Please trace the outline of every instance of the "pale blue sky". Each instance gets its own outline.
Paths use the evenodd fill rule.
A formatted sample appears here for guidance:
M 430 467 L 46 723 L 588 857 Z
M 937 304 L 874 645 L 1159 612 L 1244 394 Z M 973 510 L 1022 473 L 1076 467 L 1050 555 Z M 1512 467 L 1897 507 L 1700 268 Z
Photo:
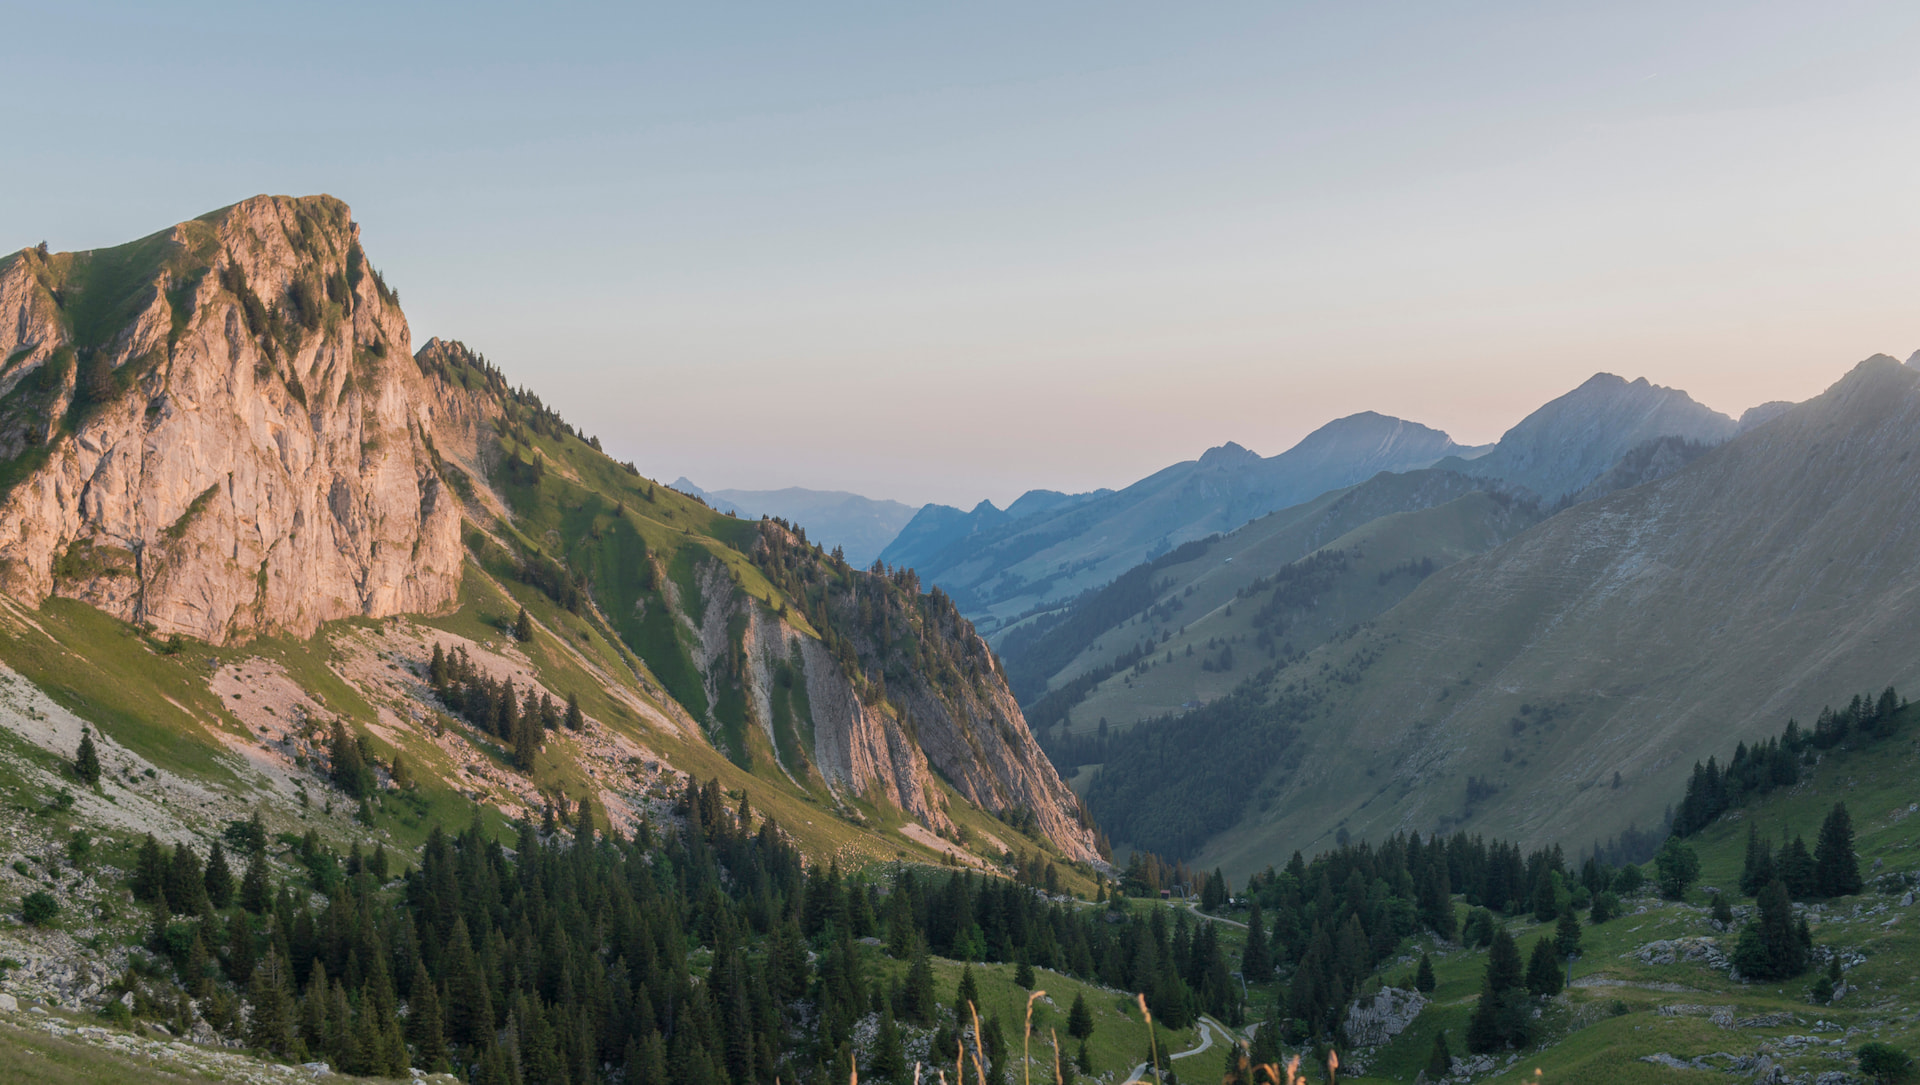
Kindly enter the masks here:
M 764 5 L 5 5 L 10 96 L 0 183 L 0 244 L 80 248 L 124 241 L 256 192 L 330 192 L 352 203 L 372 257 L 401 292 L 416 334 L 461 337 L 648 473 L 718 488 L 811 485 L 909 500 L 1005 500 L 1027 488 L 1116 486 L 1230 438 L 1270 455 L 1332 416 L 1377 408 L 1480 442 L 1601 368 L 1684 388 L 1722 411 L 1815 393 L 1862 356 L 1920 348 L 1920 12 L 1914 4 Z

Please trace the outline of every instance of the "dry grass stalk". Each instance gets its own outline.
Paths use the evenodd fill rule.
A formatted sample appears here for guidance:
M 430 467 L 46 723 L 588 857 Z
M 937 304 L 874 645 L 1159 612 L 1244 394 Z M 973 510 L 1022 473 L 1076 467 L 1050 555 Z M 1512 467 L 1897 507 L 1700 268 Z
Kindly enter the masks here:
M 1158 1062 L 1157 1049 L 1157 1042 L 1153 1027 L 1153 1021 L 1143 993 L 1137 993 L 1136 998 L 1146 1023 L 1150 1045 L 1150 1065 L 1153 1071 L 1156 1082 L 1163 1083 L 1163 1079 Z
M 1023 1028 L 1023 1085 L 1030 1085 L 1030 1048 L 1031 1020 L 1034 1001 L 1047 993 L 1042 989 L 1036 989 L 1029 994 L 1026 1004 Z
M 1055 1085 L 1065 1085 L 1061 1069 L 1060 1054 L 1057 1033 L 1054 1029 L 1049 1028 L 1053 1052 L 1053 1066 Z
M 976 1006 L 969 1000 L 968 1007 L 973 1027 L 973 1058 L 979 1085 L 989 1085 L 984 1068 L 986 1062 L 982 1045 L 981 1029 Z

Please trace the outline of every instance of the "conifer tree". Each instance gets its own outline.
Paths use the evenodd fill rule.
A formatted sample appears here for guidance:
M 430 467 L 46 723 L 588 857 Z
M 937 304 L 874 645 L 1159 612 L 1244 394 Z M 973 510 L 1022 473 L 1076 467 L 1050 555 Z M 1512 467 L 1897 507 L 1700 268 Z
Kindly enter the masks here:
M 167 873 L 167 862 L 161 846 L 152 834 L 148 833 L 141 844 L 131 882 L 131 890 L 136 901 L 147 902 L 165 890 Z
M 1774 878 L 1774 860 L 1771 846 L 1760 837 L 1757 822 L 1750 819 L 1740 885 L 1741 892 L 1748 896 L 1756 896 L 1761 889 Z
M 439 995 L 422 962 L 416 962 L 412 983 L 407 1018 L 407 1039 L 412 1043 L 419 1066 L 432 1070 L 447 1056 Z
M 970 963 L 963 965 L 963 972 L 957 988 L 955 1008 L 964 1018 L 966 1007 L 970 1004 L 978 1008 L 979 1002 L 979 994 Z
M 533 773 L 543 736 L 543 729 L 537 720 L 522 717 L 513 723 L 512 741 L 515 765 L 524 773 Z
M 1543 937 L 1535 942 L 1528 964 L 1526 980 L 1528 992 L 1536 997 L 1546 997 L 1558 994 L 1563 987 L 1563 979 L 1553 940 L 1548 937 Z
M 1437 981 L 1429 957 L 1426 953 L 1422 953 L 1416 972 L 1414 982 L 1415 989 L 1424 994 L 1429 994 L 1437 987 Z
M 1243 977 L 1250 984 L 1263 983 L 1271 978 L 1273 971 L 1272 955 L 1259 904 L 1257 900 L 1252 903 L 1248 919 L 1246 937 L 1242 952 L 1241 967 Z
M 463 917 L 456 917 L 448 939 L 444 969 L 445 991 L 444 1016 L 448 1038 L 457 1044 L 477 1045 L 493 1033 L 494 1014 L 489 986 L 478 973 L 474 963 L 470 937 Z
M 1844 803 L 1837 801 L 1822 825 L 1814 853 L 1814 872 L 1815 892 L 1823 898 L 1858 894 L 1863 886 L 1857 858 L 1854 852 L 1854 836 L 1849 815 Z
M 75 775 L 90 788 L 98 785 L 102 772 L 96 749 L 89 728 L 83 727 L 82 738 L 77 751 L 74 766 Z
M 883 1011 L 871 1058 L 870 1072 L 874 1077 L 897 1083 L 905 1083 L 908 1068 L 902 1045 L 901 1037 L 891 1007 Z
M 531 641 L 534 635 L 533 627 L 530 616 L 526 609 L 523 605 L 519 609 L 513 625 L 513 633 L 516 640 L 523 643 Z
M 1014 982 L 1016 986 L 1024 990 L 1032 990 L 1035 981 L 1033 969 L 1023 954 L 1017 962 L 1014 977 Z
M 221 842 L 216 839 L 209 857 L 203 878 L 205 894 L 212 907 L 217 910 L 226 909 L 232 902 L 234 891 L 234 882 Z
M 903 989 L 903 1003 L 907 1021 L 919 1027 L 929 1027 L 933 1024 L 937 1010 L 930 958 L 925 941 L 916 934 L 914 938 L 913 957 Z
M 256 957 L 251 919 L 242 911 L 233 917 L 228 926 L 227 952 L 225 967 L 229 979 L 236 985 L 249 985 L 256 967 Z
M 342 721 L 336 718 L 332 723 L 329 752 L 329 763 L 332 782 L 351 798 L 363 799 L 372 793 L 374 785 L 373 774 L 367 766 L 356 737 L 347 730 Z
M 1451 1073 L 1452 1058 L 1447 1039 L 1447 1034 L 1444 1029 L 1436 1033 L 1425 1068 L 1425 1073 L 1428 1080 L 1437 1082 Z
M 1763 889 L 1757 900 L 1756 917 L 1743 930 L 1736 944 L 1732 958 L 1735 968 L 1747 979 L 1782 979 L 1797 975 L 1805 970 L 1810 946 L 1810 936 L 1794 924 L 1791 903 L 1784 883 L 1776 879 Z
M 1077 992 L 1068 1016 L 1068 1033 L 1070 1037 L 1084 1041 L 1091 1037 L 1094 1028 L 1094 1024 L 1090 1010 L 1084 998 L 1084 992 Z
M 1481 994 L 1468 1028 L 1467 1043 L 1469 1050 L 1475 1053 L 1488 1053 L 1524 1040 L 1525 1025 L 1530 1011 L 1525 1004 L 1524 967 L 1515 941 L 1505 927 L 1497 927 L 1490 945 Z
M 1581 951 L 1582 932 L 1580 922 L 1572 910 L 1568 909 L 1561 916 L 1556 926 L 1554 937 L 1555 948 L 1558 958 L 1563 959 L 1580 956 Z
M 268 956 L 255 970 L 249 985 L 248 1002 L 251 1010 L 248 1021 L 247 1044 L 285 1058 L 293 1053 L 292 1001 L 290 970 L 285 960 L 276 953 Z
M 575 693 L 570 692 L 567 696 L 564 725 L 568 730 L 577 732 L 584 727 L 584 716 Z
M 257 846 L 252 849 L 247 867 L 242 879 L 239 895 L 239 902 L 246 911 L 255 914 L 265 914 L 271 906 L 271 896 L 265 846 Z
M 166 896 L 175 914 L 197 914 L 208 899 L 204 880 L 204 870 L 190 844 L 182 843 L 175 848 L 166 876 Z
M 1816 895 L 1818 890 L 1815 861 L 1801 836 L 1797 835 L 1781 848 L 1777 865 L 1777 873 L 1791 899 L 1796 900 L 1806 900 Z

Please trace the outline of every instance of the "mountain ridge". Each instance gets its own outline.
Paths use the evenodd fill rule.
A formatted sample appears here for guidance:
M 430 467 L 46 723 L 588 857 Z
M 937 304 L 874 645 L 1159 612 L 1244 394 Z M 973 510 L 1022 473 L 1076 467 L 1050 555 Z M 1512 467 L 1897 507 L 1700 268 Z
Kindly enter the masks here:
M 383 630 L 379 657 L 411 673 L 451 643 L 478 661 L 457 704 L 422 685 L 308 669 L 290 706 L 359 705 L 347 715 L 382 764 L 409 760 L 413 779 L 468 793 L 517 816 L 538 808 L 539 787 L 586 786 L 605 812 L 644 810 L 625 764 L 645 757 L 712 774 L 790 813 L 815 803 L 824 823 L 795 823 L 811 847 L 837 834 L 928 855 L 986 847 L 980 812 L 1075 862 L 1099 861 L 1086 816 L 1040 752 L 986 647 L 939 593 L 860 570 L 792 536 L 781 522 L 733 519 L 639 476 L 464 344 L 435 337 L 414 353 L 398 298 L 366 258 L 349 208 L 334 198 L 260 196 L 117 248 L 77 254 L 22 251 L 0 267 L 0 511 L 0 589 L 18 605 L 0 662 L 35 660 L 28 677 L 86 702 L 56 646 L 100 637 L 95 618 L 35 619 L 66 599 L 119 622 L 136 643 L 177 654 L 184 637 L 246 661 L 261 652 L 362 653 L 347 646 Z M 221 744 L 275 722 L 214 699 L 192 679 L 165 701 L 94 723 L 103 734 L 163 718 L 184 745 Z M 568 684 L 589 700 L 582 735 L 543 735 Z M 504 629 L 527 662 L 515 662 L 487 644 Z M 416 631 L 422 621 L 461 630 L 459 642 Z

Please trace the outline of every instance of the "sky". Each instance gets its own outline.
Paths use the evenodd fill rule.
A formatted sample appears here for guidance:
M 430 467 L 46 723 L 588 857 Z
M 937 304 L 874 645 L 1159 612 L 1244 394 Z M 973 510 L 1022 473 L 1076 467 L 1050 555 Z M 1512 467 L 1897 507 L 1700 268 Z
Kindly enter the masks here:
M 0 250 L 47 240 L 57 250 L 116 244 L 259 192 L 338 195 L 352 205 L 371 259 L 400 292 L 417 345 L 434 335 L 464 340 L 647 475 L 719 489 L 801 485 L 915 502 L 1005 502 L 1024 490 L 1117 487 L 1230 439 L 1271 456 L 1333 417 L 1375 409 L 1487 443 L 1538 405 L 1603 370 L 1683 389 L 1719 411 L 1815 395 L 1862 357 L 1920 349 L 1920 4 L 1231 4 L 167 5 L 6 3 L 12 95 L 0 181 Z

